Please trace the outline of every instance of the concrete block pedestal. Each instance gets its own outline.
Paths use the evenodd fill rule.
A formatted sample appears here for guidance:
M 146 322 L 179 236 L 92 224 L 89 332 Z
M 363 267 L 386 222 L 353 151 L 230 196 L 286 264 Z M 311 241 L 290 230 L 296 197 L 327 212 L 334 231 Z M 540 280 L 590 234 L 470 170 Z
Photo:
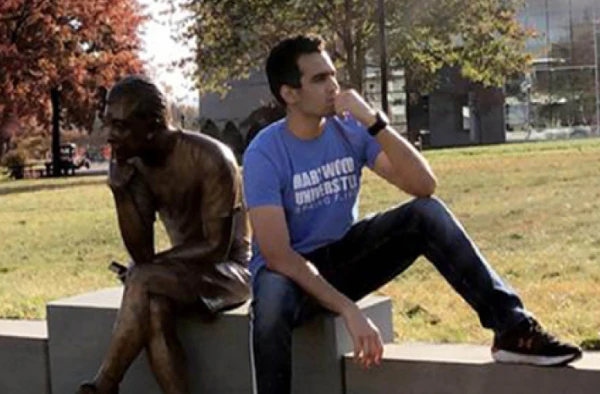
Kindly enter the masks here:
M 0 394 L 49 394 L 50 377 L 49 373 L 47 336 L 46 321 L 41 321 L 0 320 Z
M 553 368 L 499 364 L 492 361 L 489 347 L 463 344 L 434 344 L 412 343 L 386 345 L 382 365 L 366 371 L 352 361 L 352 344 L 341 318 L 332 314 L 322 314 L 294 331 L 292 394 L 526 394 L 533 393 L 556 394 L 597 394 L 600 387 L 600 352 L 585 352 L 583 359 L 570 366 Z M 93 377 L 100 365 L 107 349 L 113 326 L 122 297 L 122 288 L 112 288 L 53 302 L 48 305 L 47 321 L 22 321 L 0 320 L 0 394 L 73 394 L 80 383 Z M 196 318 L 183 318 L 178 321 L 178 333 L 186 352 L 192 394 L 249 394 L 253 392 L 249 348 L 249 318 L 247 304 L 223 314 L 211 323 Z M 121 394 L 161 394 L 143 352 L 127 373 L 121 387 Z M 379 328 L 385 342 L 391 342 L 393 336 L 390 299 L 384 297 L 370 296 L 359 302 L 360 308 Z
M 389 394 L 393 393 L 412 394 L 526 394 L 532 393 L 555 394 L 597 394 L 600 389 L 600 352 L 586 352 L 581 360 L 567 367 L 540 367 L 512 364 L 499 364 L 492 360 L 489 347 L 463 344 L 438 344 L 409 343 L 398 345 L 386 345 L 382 366 L 365 371 L 353 363 L 349 354 L 345 356 L 346 394 Z
M 121 302 L 122 288 L 117 287 L 53 302 L 47 306 L 49 356 L 52 379 L 52 393 L 58 394 L 74 392 L 81 381 L 92 378 L 100 365 L 107 349 L 114 321 Z M 197 318 L 183 318 L 178 323 L 178 334 L 186 352 L 192 393 L 215 394 L 247 394 L 252 392 L 252 381 L 250 368 L 248 303 L 236 309 L 225 313 L 213 322 L 204 322 Z M 322 315 L 294 331 L 293 360 L 293 394 L 342 394 L 344 389 L 342 355 L 352 350 L 352 345 L 340 317 L 332 315 Z M 135 362 L 126 375 L 121 388 L 121 393 L 126 394 L 134 393 L 159 394 L 160 390 L 151 373 L 146 357 L 143 353 Z M 377 324 L 386 342 L 391 342 L 393 337 L 391 314 L 391 302 L 385 297 L 370 296 L 358 303 L 362 310 Z

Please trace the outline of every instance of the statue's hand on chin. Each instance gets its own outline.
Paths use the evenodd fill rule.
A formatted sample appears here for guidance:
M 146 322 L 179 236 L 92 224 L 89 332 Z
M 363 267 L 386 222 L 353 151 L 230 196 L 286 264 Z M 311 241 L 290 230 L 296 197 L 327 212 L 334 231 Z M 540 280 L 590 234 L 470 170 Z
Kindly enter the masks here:
M 109 169 L 108 185 L 114 190 L 118 190 L 121 189 L 127 185 L 135 173 L 136 172 L 136 168 L 133 163 L 129 163 L 132 159 L 125 161 L 120 161 L 113 157 L 110 162 Z

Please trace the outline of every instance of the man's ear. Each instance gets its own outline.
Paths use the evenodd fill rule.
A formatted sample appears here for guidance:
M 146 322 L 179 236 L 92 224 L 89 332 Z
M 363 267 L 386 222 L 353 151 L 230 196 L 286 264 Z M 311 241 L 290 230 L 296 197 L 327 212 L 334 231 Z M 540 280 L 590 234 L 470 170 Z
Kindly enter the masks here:
M 288 105 L 292 105 L 296 103 L 299 99 L 299 95 L 297 89 L 294 88 L 288 85 L 282 85 L 280 89 L 280 92 L 281 96 L 286 103 Z

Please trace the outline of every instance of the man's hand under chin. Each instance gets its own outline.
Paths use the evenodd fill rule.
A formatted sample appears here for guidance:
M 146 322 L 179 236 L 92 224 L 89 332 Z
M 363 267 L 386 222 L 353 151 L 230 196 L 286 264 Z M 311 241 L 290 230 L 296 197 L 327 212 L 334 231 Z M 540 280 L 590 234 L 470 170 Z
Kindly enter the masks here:
M 363 126 L 368 127 L 375 123 L 376 119 L 376 112 L 355 90 L 351 89 L 349 90 L 341 91 L 336 97 L 334 103 L 335 107 L 335 111 L 341 118 L 349 114 L 360 122 Z

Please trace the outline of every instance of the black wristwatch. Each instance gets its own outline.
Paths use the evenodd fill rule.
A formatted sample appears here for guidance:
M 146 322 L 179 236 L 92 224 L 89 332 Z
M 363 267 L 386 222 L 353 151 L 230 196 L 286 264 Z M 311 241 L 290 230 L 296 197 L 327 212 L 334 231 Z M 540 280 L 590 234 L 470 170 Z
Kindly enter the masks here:
M 379 132 L 387 127 L 389 123 L 388 120 L 387 116 L 381 111 L 377 111 L 376 114 L 376 118 L 375 123 L 367 128 L 368 133 L 372 136 L 375 137 Z

